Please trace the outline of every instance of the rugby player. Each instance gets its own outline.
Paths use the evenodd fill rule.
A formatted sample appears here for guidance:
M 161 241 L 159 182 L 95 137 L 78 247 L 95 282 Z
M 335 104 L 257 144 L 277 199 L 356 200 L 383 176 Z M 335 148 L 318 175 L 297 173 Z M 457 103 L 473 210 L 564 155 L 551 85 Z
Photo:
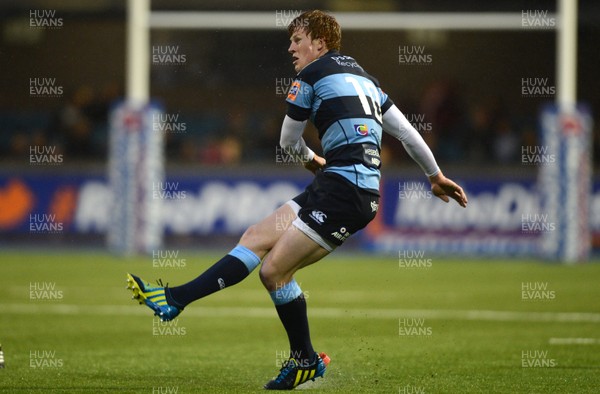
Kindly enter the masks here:
M 342 244 L 349 237 L 366 226 L 375 216 L 379 206 L 380 154 L 382 130 L 400 140 L 409 154 L 420 166 L 430 181 L 432 193 L 446 202 L 453 198 L 462 208 L 467 206 L 467 197 L 461 187 L 443 175 L 427 145 L 388 96 L 380 89 L 378 81 L 372 77 L 351 57 L 340 54 L 341 28 L 333 16 L 316 9 L 299 15 L 287 26 L 291 42 L 288 51 L 297 74 L 287 97 L 287 112 L 282 124 L 280 144 L 284 151 L 293 156 L 316 175 L 306 190 L 283 205 L 262 221 L 248 228 L 234 248 L 224 257 L 195 279 L 181 286 L 169 287 L 150 283 L 128 273 L 128 288 L 132 289 L 135 299 L 146 304 L 164 321 L 172 320 L 192 302 L 241 281 L 260 265 L 259 277 L 270 295 L 289 339 L 291 357 L 283 365 L 278 376 L 265 385 L 265 389 L 292 389 L 301 384 L 324 375 L 329 359 L 326 353 L 315 353 L 310 337 L 306 302 L 294 275 L 296 271 L 320 260 Z M 317 155 L 306 145 L 302 135 L 309 119 L 319 132 L 324 157 Z

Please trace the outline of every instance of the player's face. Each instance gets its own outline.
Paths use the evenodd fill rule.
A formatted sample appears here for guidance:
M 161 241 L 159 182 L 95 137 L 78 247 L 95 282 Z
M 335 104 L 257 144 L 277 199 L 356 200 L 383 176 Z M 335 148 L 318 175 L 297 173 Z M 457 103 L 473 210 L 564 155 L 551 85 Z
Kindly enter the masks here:
M 296 72 L 300 72 L 304 67 L 316 59 L 324 53 L 325 46 L 322 39 L 311 39 L 310 35 L 307 35 L 304 30 L 299 29 L 294 32 L 290 39 L 291 43 L 287 51 L 292 55 L 294 68 Z

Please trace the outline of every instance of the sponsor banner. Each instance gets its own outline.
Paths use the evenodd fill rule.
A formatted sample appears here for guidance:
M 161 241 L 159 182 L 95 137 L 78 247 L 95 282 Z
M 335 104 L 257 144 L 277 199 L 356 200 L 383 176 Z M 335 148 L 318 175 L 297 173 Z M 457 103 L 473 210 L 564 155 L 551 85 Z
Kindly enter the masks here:
M 437 253 L 527 255 L 538 253 L 539 240 L 546 234 L 557 230 L 554 218 L 544 212 L 534 180 L 509 180 L 457 179 L 464 186 L 469 198 L 469 206 L 465 210 L 452 201 L 448 205 L 430 194 L 428 182 L 423 178 L 400 179 L 388 177 L 382 181 L 382 196 L 377 217 L 367 228 L 357 234 L 367 249 L 395 254 L 403 250 L 418 250 Z M 153 183 L 149 188 L 150 197 L 160 202 L 159 226 L 164 233 L 174 235 L 239 235 L 249 226 L 261 220 L 285 202 L 302 191 L 310 181 L 310 177 L 288 179 L 278 176 L 224 176 L 168 177 L 163 181 Z M 0 233 L 22 234 L 36 232 L 54 232 L 88 234 L 105 234 L 110 225 L 111 193 L 106 177 L 78 175 L 35 175 L 13 176 L 0 173 Z M 600 182 L 596 182 L 590 200 L 590 224 L 596 248 L 600 246 Z
M 63 233 L 74 231 L 81 196 L 80 191 L 84 185 L 102 185 L 102 190 L 108 190 L 105 177 L 79 176 L 51 176 L 44 174 L 37 175 L 15 176 L 0 175 L 0 233 L 7 234 L 16 234 L 35 233 L 40 234 L 59 231 Z M 110 197 L 106 194 L 97 199 L 98 206 L 106 215 Z M 94 231 L 104 231 L 107 227 L 99 228 Z
M 557 231 L 556 218 L 544 210 L 536 184 L 533 180 L 457 179 L 464 188 L 469 198 L 469 206 L 465 209 L 461 208 L 452 201 L 447 205 L 430 193 L 428 181 L 421 179 L 385 179 L 382 185 L 382 200 L 377 218 L 365 230 L 364 245 L 371 250 L 392 254 L 407 250 L 418 250 L 436 254 L 454 253 L 461 254 L 526 255 L 536 255 L 540 253 L 540 240 Z M 591 199 L 590 225 L 597 241 L 600 230 L 600 201 L 599 184 L 596 184 Z
M 267 176 L 254 178 L 229 176 L 220 178 L 206 177 L 182 178 L 168 178 L 164 181 L 152 182 L 147 191 L 149 196 L 160 204 L 159 225 L 165 233 L 177 235 L 240 234 L 249 226 L 261 220 L 291 198 L 303 191 L 310 178 L 295 180 Z M 62 224 L 63 232 L 73 232 L 87 234 L 104 234 L 109 229 L 112 193 L 105 177 L 46 175 L 8 176 L 0 175 L 0 233 L 29 233 L 30 216 L 39 217 L 44 214 L 51 215 Z

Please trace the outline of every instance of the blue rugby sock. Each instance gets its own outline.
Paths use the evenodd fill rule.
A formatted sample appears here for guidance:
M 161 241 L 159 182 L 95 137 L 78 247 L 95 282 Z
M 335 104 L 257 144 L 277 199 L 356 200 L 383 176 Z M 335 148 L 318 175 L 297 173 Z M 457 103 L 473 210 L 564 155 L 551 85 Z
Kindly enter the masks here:
M 307 307 L 305 298 L 300 288 L 294 279 L 292 281 L 273 291 L 270 294 L 275 304 L 276 309 L 280 319 L 287 333 L 291 352 L 290 356 L 296 359 L 304 366 L 308 365 L 313 360 L 315 352 L 311 343 L 309 326 L 307 315 Z
M 250 250 L 238 244 L 233 250 L 195 279 L 183 285 L 174 287 L 168 287 L 165 293 L 168 304 L 182 309 L 190 303 L 222 289 L 237 284 L 249 275 L 260 263 L 260 258 Z

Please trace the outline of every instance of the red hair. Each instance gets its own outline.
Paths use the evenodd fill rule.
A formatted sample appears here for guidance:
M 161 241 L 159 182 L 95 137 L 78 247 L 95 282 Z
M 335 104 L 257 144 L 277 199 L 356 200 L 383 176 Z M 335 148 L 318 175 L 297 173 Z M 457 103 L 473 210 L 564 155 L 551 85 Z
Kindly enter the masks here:
M 332 50 L 339 51 L 341 47 L 341 27 L 334 17 L 320 10 L 314 10 L 310 11 L 306 11 L 295 18 L 287 27 L 290 37 L 298 30 L 304 30 L 306 34 L 311 36 L 311 39 L 323 39 L 326 43 L 328 49 Z

